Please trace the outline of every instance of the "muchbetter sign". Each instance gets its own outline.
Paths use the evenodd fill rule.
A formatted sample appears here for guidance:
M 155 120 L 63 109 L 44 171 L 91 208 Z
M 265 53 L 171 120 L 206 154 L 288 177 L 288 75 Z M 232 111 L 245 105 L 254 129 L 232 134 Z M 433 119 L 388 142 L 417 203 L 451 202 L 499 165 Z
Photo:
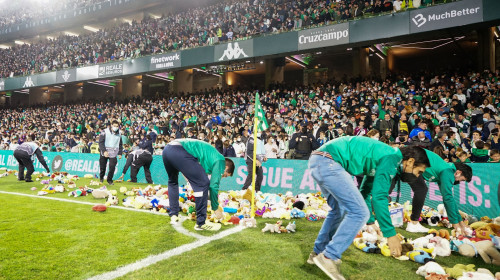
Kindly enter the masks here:
M 299 31 L 298 38 L 298 49 L 300 50 L 325 47 L 338 45 L 345 44 L 349 44 L 349 24 L 347 23 L 340 24 L 323 27 L 305 30 Z
M 149 70 L 154 71 L 154 70 L 167 69 L 179 67 L 181 67 L 181 55 L 180 51 L 175 53 L 171 53 L 160 55 L 158 55 L 151 57 L 150 62 L 150 66 Z
M 441 5 L 422 9 L 412 10 L 410 13 L 410 32 L 413 33 L 422 32 L 459 26 L 483 21 L 483 6 L 481 0 L 469 0 L 463 1 L 453 2 L 445 5 Z

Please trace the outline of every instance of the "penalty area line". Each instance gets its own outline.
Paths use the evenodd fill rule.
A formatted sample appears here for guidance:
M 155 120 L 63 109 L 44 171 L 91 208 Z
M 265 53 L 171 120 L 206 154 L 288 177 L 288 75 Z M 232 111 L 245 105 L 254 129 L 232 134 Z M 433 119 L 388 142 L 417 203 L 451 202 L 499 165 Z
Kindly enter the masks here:
M 117 278 L 123 276 L 127 274 L 147 267 L 159 262 L 170 258 L 190 251 L 205 245 L 209 243 L 223 238 L 241 231 L 245 228 L 241 226 L 237 226 L 237 227 L 229 229 L 209 237 L 203 238 L 191 243 L 185 244 L 170 250 L 164 252 L 159 254 L 150 256 L 136 262 L 117 268 L 116 270 L 99 275 L 90 278 L 87 280 L 109 280 Z

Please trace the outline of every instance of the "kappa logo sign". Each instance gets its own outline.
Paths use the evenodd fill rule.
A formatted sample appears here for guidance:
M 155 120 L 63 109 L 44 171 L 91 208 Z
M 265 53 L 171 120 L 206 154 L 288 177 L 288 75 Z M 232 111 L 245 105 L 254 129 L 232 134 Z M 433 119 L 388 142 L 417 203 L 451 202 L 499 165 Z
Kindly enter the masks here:
M 32 87 L 36 86 L 35 85 L 30 76 L 29 75 L 26 79 L 25 84 L 24 82 L 23 88 Z
M 63 80 L 66 82 L 68 81 L 71 75 L 67 70 L 65 71 L 64 72 L 62 76 Z
M 240 58 L 241 55 L 244 59 L 244 57 L 248 57 L 248 54 L 247 56 L 242 48 L 241 49 L 237 42 L 234 43 L 234 49 L 232 43 L 230 43 L 228 44 L 226 49 L 223 54 L 219 59 L 219 61 L 221 61 L 225 59 L 229 60 L 236 59 Z

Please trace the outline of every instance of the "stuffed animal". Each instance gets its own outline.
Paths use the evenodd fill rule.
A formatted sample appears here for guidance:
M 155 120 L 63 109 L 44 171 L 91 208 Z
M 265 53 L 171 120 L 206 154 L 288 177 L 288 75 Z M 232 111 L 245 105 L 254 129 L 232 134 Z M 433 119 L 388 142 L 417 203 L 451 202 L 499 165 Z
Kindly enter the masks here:
M 318 221 L 319 218 L 318 217 L 316 214 L 308 214 L 307 216 L 307 220 L 310 221 Z
M 500 225 L 492 224 L 494 223 L 490 223 L 485 226 L 481 227 L 480 227 L 475 230 L 476 232 L 476 237 L 485 240 L 490 240 L 490 235 L 493 235 L 500 236 Z
M 373 253 L 377 254 L 381 253 L 381 250 L 375 243 L 371 242 L 366 242 L 361 238 L 355 238 L 353 242 L 353 243 L 355 246 L 357 248 L 361 250 L 366 253 Z
M 237 225 L 241 222 L 240 221 L 239 217 L 235 216 L 232 216 L 229 221 L 231 223 L 235 225 Z
M 289 222 L 289 223 L 286 227 L 286 228 L 289 234 L 290 233 L 295 233 L 296 231 L 296 225 L 294 220 L 293 222 Z
M 240 225 L 246 227 L 257 227 L 256 220 L 253 218 L 248 217 L 250 216 L 244 216 L 246 217 L 240 220 Z
M 464 272 L 462 276 L 457 279 L 458 280 L 495 280 L 495 276 L 488 270 L 483 268 L 477 268 L 479 269 L 475 272 Z
M 265 227 L 262 230 L 262 232 L 266 232 L 268 231 L 272 233 L 280 233 L 279 225 L 277 228 L 276 225 L 277 224 L 270 224 L 266 223 Z
M 106 202 L 107 206 L 114 205 L 118 205 L 118 199 L 117 197 L 113 195 L 109 195 Z
M 441 267 L 438 263 L 434 262 L 427 262 L 425 265 L 421 266 L 417 269 L 416 274 L 425 277 L 431 273 L 445 275 L 446 273 L 443 267 Z
M 291 218 L 305 218 L 305 213 L 301 210 L 298 208 L 294 207 L 291 212 L 290 214 Z
M 481 256 L 485 263 L 489 264 L 500 265 L 500 253 L 495 247 L 492 241 L 488 240 L 483 240 L 485 241 L 481 241 L 473 243 L 464 243 L 458 246 L 458 250 L 461 255 L 469 257 L 475 257 L 477 252 Z
M 500 236 L 498 236 L 490 235 L 490 236 L 495 247 L 500 250 Z
M 418 263 L 425 264 L 430 261 L 434 261 L 434 260 L 431 255 L 427 252 L 422 250 L 415 250 L 407 253 L 407 257 L 411 260 Z
M 92 196 L 97 199 L 100 199 L 108 197 L 110 195 L 109 191 L 106 190 L 108 189 L 94 189 L 92 192 Z
M 456 264 L 453 268 L 449 268 L 445 267 L 444 268 L 447 274 L 451 277 L 455 279 L 457 279 L 463 275 L 465 271 L 466 272 L 475 271 L 475 265 L 473 264 L 466 265 L 462 264 Z
M 56 185 L 55 188 L 55 192 L 57 192 L 61 193 L 65 191 L 65 190 L 64 186 L 60 185 Z
M 424 278 L 427 280 L 448 280 L 449 275 L 445 274 L 446 275 L 441 274 L 431 273 Z
M 450 243 L 447 239 L 436 236 L 430 240 L 430 242 L 435 244 L 433 253 L 438 256 L 442 256 L 443 257 L 452 255 L 451 254 Z
M 500 216 L 498 217 L 497 217 L 492 220 L 492 223 L 496 225 L 500 225 Z

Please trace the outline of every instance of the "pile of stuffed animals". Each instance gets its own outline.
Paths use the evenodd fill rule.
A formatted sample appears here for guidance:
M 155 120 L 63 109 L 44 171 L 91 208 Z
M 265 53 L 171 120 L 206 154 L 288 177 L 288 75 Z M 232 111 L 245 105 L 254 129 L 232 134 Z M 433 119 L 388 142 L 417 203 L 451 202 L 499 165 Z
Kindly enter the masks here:
M 448 229 L 430 229 L 427 235 L 413 240 L 405 238 L 398 233 L 402 246 L 402 255 L 398 260 L 410 260 L 424 265 L 417 270 L 417 274 L 424 276 L 428 280 L 454 279 L 463 280 L 483 279 L 500 280 L 500 271 L 495 276 L 488 270 L 483 268 L 475 269 L 473 265 L 462 265 L 458 264 L 453 268 L 441 267 L 436 261 L 436 257 L 446 257 L 455 252 L 463 256 L 472 257 L 481 257 L 485 263 L 500 266 L 500 217 L 493 219 L 483 216 L 479 222 L 477 218 L 470 226 L 471 230 L 462 235 L 456 235 L 454 230 L 450 233 Z M 365 225 L 353 242 L 355 247 L 367 253 L 381 254 L 385 256 L 390 256 L 390 251 L 388 247 L 386 238 L 379 236 L 373 228 Z M 439 205 L 437 211 L 427 206 L 422 212 L 421 221 L 432 226 L 442 226 L 446 227 L 449 223 L 446 218 L 445 206 Z M 405 219 L 409 219 L 408 211 L 412 211 L 408 203 L 403 206 Z M 470 217 L 462 212 L 462 216 L 468 225 Z

